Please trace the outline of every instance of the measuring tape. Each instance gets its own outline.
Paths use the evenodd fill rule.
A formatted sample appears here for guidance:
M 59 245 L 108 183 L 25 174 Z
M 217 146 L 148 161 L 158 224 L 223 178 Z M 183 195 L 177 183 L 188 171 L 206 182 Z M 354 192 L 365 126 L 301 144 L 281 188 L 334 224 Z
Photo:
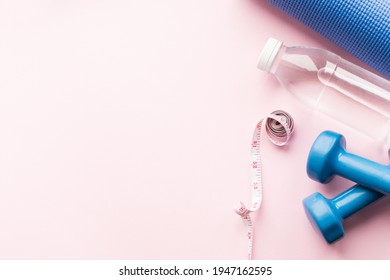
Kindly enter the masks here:
M 260 120 L 256 126 L 253 136 L 251 148 L 251 182 L 252 198 L 251 207 L 247 208 L 241 201 L 234 207 L 234 211 L 241 216 L 247 229 L 248 247 L 248 260 L 252 259 L 253 253 L 253 243 L 254 229 L 250 214 L 258 210 L 262 201 L 262 176 L 260 143 L 261 143 L 262 126 L 265 125 L 266 134 L 272 143 L 278 146 L 284 146 L 288 141 L 293 131 L 294 125 L 292 117 L 286 112 L 281 110 L 277 110 L 268 115 L 264 118 Z

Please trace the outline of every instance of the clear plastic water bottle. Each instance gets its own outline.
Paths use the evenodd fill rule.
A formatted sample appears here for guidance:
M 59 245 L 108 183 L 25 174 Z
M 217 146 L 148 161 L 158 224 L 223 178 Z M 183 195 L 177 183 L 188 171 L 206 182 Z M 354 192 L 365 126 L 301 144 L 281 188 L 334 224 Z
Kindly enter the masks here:
M 343 59 L 338 55 L 322 49 L 298 46 L 292 47 L 287 47 L 280 41 L 270 37 L 261 52 L 258 63 L 258 69 L 274 74 L 280 82 L 289 92 L 293 93 L 303 102 L 363 133 L 372 139 L 377 140 L 390 147 L 390 81 L 383 78 Z

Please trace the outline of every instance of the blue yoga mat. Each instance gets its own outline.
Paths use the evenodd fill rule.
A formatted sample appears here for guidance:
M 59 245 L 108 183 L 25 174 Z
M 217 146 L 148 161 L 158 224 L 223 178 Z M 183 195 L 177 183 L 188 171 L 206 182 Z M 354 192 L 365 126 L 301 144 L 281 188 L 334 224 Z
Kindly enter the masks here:
M 339 46 L 343 48 L 365 63 L 384 75 L 386 78 L 390 79 L 390 0 L 267 0 L 267 1 L 308 26 Z

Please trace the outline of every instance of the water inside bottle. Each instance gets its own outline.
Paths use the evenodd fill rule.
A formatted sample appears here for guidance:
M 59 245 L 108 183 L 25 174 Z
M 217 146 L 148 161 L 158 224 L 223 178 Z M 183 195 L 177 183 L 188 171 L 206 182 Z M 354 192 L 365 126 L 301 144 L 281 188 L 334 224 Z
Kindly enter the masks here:
M 334 89 L 342 94 L 387 117 L 390 118 L 390 92 L 385 89 L 385 85 L 381 87 L 348 71 L 339 66 L 333 66 L 320 68 L 318 72 L 318 78 L 320 82 L 329 87 Z
M 376 77 L 374 83 L 370 81 L 370 76 L 368 79 L 364 79 L 342 67 L 329 63 L 317 72 L 319 81 L 325 86 L 317 104 L 318 109 L 363 133 L 369 137 L 376 140 L 382 141 L 388 146 L 390 142 L 390 92 L 386 90 L 387 80 L 382 81 Z M 383 82 L 383 87 L 377 85 Z

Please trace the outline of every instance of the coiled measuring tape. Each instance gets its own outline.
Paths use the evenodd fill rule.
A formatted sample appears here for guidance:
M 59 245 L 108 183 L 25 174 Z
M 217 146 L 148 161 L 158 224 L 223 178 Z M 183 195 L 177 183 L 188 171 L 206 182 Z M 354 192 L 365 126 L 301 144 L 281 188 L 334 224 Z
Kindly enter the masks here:
M 255 129 L 252 140 L 251 151 L 251 184 L 252 198 L 251 207 L 247 208 L 241 201 L 234 207 L 234 211 L 241 216 L 247 229 L 248 247 L 248 260 L 252 259 L 253 255 L 253 246 L 254 228 L 250 214 L 258 210 L 262 201 L 262 178 L 261 155 L 261 142 L 262 126 L 265 126 L 266 135 L 272 143 L 278 146 L 284 146 L 290 138 L 294 128 L 294 123 L 292 117 L 286 112 L 278 109 L 259 121 Z

